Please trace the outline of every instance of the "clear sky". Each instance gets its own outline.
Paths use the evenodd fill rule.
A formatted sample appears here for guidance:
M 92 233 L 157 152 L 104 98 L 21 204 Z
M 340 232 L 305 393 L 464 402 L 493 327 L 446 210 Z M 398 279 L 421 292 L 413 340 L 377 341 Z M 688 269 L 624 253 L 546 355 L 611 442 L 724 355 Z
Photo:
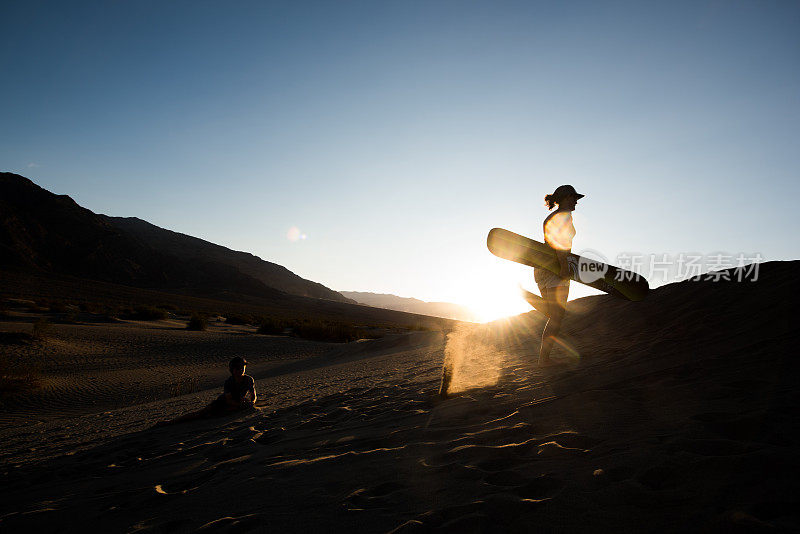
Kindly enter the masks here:
M 0 3 L 0 169 L 18 173 L 99 213 L 143 218 L 157 225 L 253 253 L 334 289 L 372 291 L 483 306 L 486 316 L 526 309 L 515 294 L 518 282 L 533 286 L 529 269 L 497 259 L 484 247 L 487 230 L 498 225 L 541 240 L 542 195 L 567 182 L 586 195 L 575 213 L 577 232 L 573 250 L 595 249 L 613 262 L 622 251 L 649 254 L 759 254 L 767 260 L 800 258 L 800 219 L 795 203 L 800 184 L 800 1 L 595 2 L 408 1 L 168 2 L 157 1 L 39 2 L 29 0 Z M 673 274 L 652 277 L 653 286 L 675 278 Z M 573 295 L 590 294 L 575 283 Z

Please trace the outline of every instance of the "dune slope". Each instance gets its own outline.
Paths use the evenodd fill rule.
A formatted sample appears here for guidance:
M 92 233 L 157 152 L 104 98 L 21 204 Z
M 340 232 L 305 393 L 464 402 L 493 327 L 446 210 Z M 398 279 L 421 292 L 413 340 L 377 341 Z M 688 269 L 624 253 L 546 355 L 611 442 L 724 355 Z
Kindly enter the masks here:
M 532 367 L 543 320 L 535 314 L 450 333 L 447 343 L 434 335 L 376 346 L 375 353 L 341 350 L 323 362 L 318 358 L 258 380 L 261 390 L 272 393 L 257 412 L 158 430 L 141 430 L 101 442 L 92 449 L 41 462 L 9 464 L 3 470 L 3 500 L 8 510 L 0 519 L 0 528 L 36 527 L 78 531 L 87 519 L 106 531 L 301 532 L 429 532 L 578 532 L 795 531 L 798 527 L 798 452 L 796 335 L 786 295 L 796 294 L 798 261 L 764 264 L 757 282 L 686 282 L 657 289 L 641 304 L 594 296 L 572 303 L 556 366 L 542 370 Z M 439 403 L 429 400 L 438 385 L 444 352 L 457 359 L 456 373 L 485 383 Z M 140 429 L 157 408 L 142 407 L 135 413 Z M 102 433 L 107 424 L 100 418 L 82 421 Z

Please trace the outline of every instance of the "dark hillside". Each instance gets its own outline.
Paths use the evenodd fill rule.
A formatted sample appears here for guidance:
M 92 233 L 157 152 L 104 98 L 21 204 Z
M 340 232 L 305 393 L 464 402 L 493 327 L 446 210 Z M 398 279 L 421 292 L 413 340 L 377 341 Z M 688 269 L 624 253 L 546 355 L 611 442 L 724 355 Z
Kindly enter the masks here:
M 268 286 L 290 294 L 353 303 L 357 302 L 318 283 L 301 278 L 281 265 L 266 261 L 249 253 L 237 251 L 191 236 L 161 228 L 136 217 L 109 217 L 100 215 L 108 224 L 138 239 L 156 251 L 173 256 L 183 261 L 208 261 L 234 268 L 240 272 Z

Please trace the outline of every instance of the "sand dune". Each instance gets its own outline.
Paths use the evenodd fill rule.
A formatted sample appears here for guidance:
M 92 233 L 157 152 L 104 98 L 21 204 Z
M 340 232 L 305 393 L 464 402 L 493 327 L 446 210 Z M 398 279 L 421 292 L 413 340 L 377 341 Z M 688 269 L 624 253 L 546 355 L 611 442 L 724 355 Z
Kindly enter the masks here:
M 23 397 L 4 399 L 4 409 L 0 419 L 0 428 L 22 423 L 104 411 L 169 397 L 179 392 L 199 391 L 218 386 L 227 376 L 227 363 L 232 357 L 240 355 L 253 360 L 250 371 L 259 374 L 265 369 L 289 360 L 305 358 L 324 353 L 330 349 L 330 345 L 292 338 L 252 335 L 253 328 L 219 325 L 206 332 L 190 332 L 185 329 L 185 322 L 175 321 L 142 322 L 127 321 L 119 324 L 54 324 L 49 327 L 47 342 L 2 347 L 13 360 L 40 371 L 43 378 L 44 388 Z M 0 331 L 30 331 L 30 324 L 15 322 L 0 323 Z
M 146 425 L 212 397 L 215 390 L 32 426 L 26 439 L 17 433 L 4 449 L 2 530 L 80 531 L 89 520 L 98 531 L 207 532 L 532 532 L 777 532 L 798 530 L 798 451 L 796 334 L 789 320 L 796 316 L 784 296 L 796 293 L 798 262 L 764 265 L 761 281 L 749 284 L 689 282 L 658 289 L 644 303 L 627 303 L 600 296 L 572 302 L 563 343 L 557 350 L 558 366 L 541 370 L 532 366 L 543 321 L 536 313 L 444 336 L 434 333 L 333 347 L 264 369 L 257 384 L 264 396 L 258 411 L 150 431 Z M 448 351 L 457 361 L 454 371 L 484 382 L 443 402 L 431 402 L 439 383 L 442 359 Z M 475 362 L 484 354 L 490 359 L 483 371 Z

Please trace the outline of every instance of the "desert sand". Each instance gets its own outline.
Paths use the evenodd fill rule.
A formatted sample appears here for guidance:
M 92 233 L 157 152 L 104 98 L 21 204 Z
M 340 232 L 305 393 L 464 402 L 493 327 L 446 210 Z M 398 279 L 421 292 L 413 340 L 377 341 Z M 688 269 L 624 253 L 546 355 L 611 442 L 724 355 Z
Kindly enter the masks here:
M 59 376 L 45 391 L 5 403 L 2 418 L 2 503 L 0 531 L 82 532 L 89 526 L 99 532 L 693 532 L 789 532 L 798 530 L 798 378 L 796 314 L 787 296 L 797 294 L 799 261 L 764 264 L 759 282 L 685 282 L 656 289 L 644 302 L 630 303 L 599 295 L 570 302 L 562 343 L 553 354 L 559 365 L 540 370 L 534 364 L 544 318 L 536 312 L 485 325 L 466 325 L 451 332 L 419 332 L 339 345 L 257 335 L 240 331 L 182 332 L 173 325 L 58 325 L 45 355 L 36 355 L 44 377 Z M 220 393 L 227 357 L 244 354 L 260 391 L 257 411 L 151 430 L 152 423 L 201 406 Z M 170 365 L 183 377 L 199 376 L 195 392 L 172 397 Z M 436 399 L 444 357 L 454 364 L 450 398 Z

